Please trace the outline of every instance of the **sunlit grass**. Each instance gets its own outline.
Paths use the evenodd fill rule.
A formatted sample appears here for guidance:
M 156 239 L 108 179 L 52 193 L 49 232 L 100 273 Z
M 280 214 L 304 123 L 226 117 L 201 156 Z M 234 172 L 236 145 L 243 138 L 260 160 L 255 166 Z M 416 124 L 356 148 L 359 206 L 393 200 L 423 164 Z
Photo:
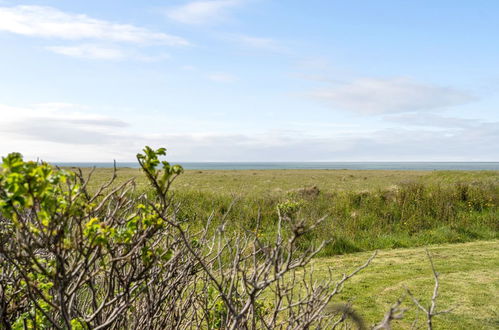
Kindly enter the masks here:
M 436 269 L 440 274 L 440 294 L 437 305 L 439 310 L 453 309 L 451 313 L 435 317 L 435 329 L 497 329 L 499 325 L 499 240 L 457 244 L 449 244 L 430 246 L 429 249 L 432 254 Z M 369 324 L 381 320 L 385 311 L 399 298 L 403 296 L 407 287 L 427 306 L 430 302 L 434 282 L 430 264 L 423 248 L 381 250 L 370 266 L 354 277 L 347 284 L 341 297 L 345 301 L 352 301 L 354 309 L 358 310 Z M 362 252 L 347 255 L 314 259 L 314 276 L 318 279 L 326 278 L 328 267 L 333 267 L 338 272 L 349 272 L 365 261 L 371 253 Z M 396 328 L 410 328 L 410 322 L 414 319 L 416 310 L 411 304 L 410 299 L 406 299 L 402 307 L 410 308 L 404 320 L 396 322 Z M 419 318 L 423 320 L 425 316 L 420 313 Z
M 330 170 L 298 170 L 216 171 L 187 171 L 174 182 L 175 199 L 183 204 L 181 216 L 189 219 L 193 227 L 201 227 L 213 211 L 216 219 L 226 216 L 229 220 L 228 229 L 235 231 L 254 229 L 260 216 L 262 237 L 272 237 L 277 219 L 276 205 L 287 200 L 299 201 L 302 206 L 297 216 L 311 221 L 327 216 L 316 232 L 307 235 L 299 243 L 304 248 L 328 239 L 330 241 L 320 255 L 325 256 L 378 249 L 412 247 L 443 243 L 459 243 L 477 240 L 487 240 L 499 238 L 499 171 L 390 171 Z M 148 183 L 138 169 L 118 169 L 118 183 L 135 176 L 138 192 L 145 191 Z M 91 184 L 93 188 L 110 179 L 111 169 L 96 169 Z M 226 210 L 236 201 L 228 215 Z

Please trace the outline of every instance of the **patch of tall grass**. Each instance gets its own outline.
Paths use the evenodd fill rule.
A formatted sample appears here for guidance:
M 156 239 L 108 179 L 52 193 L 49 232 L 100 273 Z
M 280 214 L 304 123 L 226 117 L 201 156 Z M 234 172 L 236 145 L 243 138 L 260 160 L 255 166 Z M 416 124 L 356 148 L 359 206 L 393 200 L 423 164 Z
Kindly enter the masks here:
M 456 182 L 444 184 L 436 184 L 420 182 L 407 182 L 382 189 L 354 191 L 322 192 L 314 188 L 289 191 L 281 194 L 254 194 L 237 196 L 221 191 L 201 191 L 181 189 L 176 192 L 176 200 L 182 204 L 182 216 L 191 219 L 201 227 L 213 211 L 217 220 L 225 216 L 227 220 L 226 230 L 233 231 L 258 230 L 263 238 L 271 236 L 276 230 L 278 204 L 288 201 L 296 202 L 300 206 L 297 215 L 309 221 L 326 216 L 319 229 L 302 237 L 299 245 L 305 249 L 324 240 L 329 241 L 321 255 L 326 256 L 376 249 L 420 246 L 429 244 L 452 243 L 498 238 L 499 220 L 499 184 L 492 182 Z M 259 217 L 261 225 L 256 229 Z

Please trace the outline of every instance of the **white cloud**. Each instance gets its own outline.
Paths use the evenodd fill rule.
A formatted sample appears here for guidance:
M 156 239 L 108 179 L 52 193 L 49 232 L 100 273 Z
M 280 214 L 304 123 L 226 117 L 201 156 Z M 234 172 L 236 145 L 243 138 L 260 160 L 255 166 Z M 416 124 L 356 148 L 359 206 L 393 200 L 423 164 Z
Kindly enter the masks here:
M 456 129 L 476 127 L 484 123 L 483 121 L 476 119 L 464 118 L 450 117 L 429 113 L 422 114 L 422 113 L 415 114 L 413 113 L 406 113 L 397 115 L 385 116 L 384 118 L 390 121 L 400 123 L 407 126 L 414 126 L 429 127 L 449 129 Z
M 45 47 L 49 50 L 56 53 L 68 56 L 81 58 L 94 59 L 100 59 L 109 60 L 122 59 L 126 57 L 126 54 L 122 50 L 115 48 L 103 46 L 88 44 L 81 44 L 83 45 L 67 46 L 53 46 Z
M 242 0 L 204 0 L 200 1 L 196 1 L 188 3 L 184 5 L 172 8 L 166 11 L 167 18 L 186 24 L 196 24 L 215 23 L 226 18 L 227 12 L 228 10 L 241 4 Z
M 64 102 L 47 102 L 35 104 L 27 108 L 12 108 L 20 110 L 6 117 L 8 118 L 14 115 L 14 119 L 17 115 L 21 115 L 24 113 L 30 113 L 30 111 L 36 111 L 39 113 L 54 114 L 61 111 L 66 111 L 75 112 L 84 111 L 88 108 L 82 105 Z M 4 108 L 8 106 L 0 105 L 0 110 L 4 109 Z
M 185 65 L 180 68 L 186 71 L 195 71 L 198 69 L 195 66 L 191 65 Z
M 269 38 L 254 37 L 245 35 L 239 35 L 239 40 L 243 43 L 249 46 L 259 48 L 267 48 L 274 47 L 275 41 Z
M 236 43 L 242 46 L 242 47 L 258 49 L 270 51 L 279 52 L 283 51 L 284 49 L 277 41 L 271 38 L 259 37 L 237 34 L 229 35 L 225 38 L 228 40 Z
M 146 62 L 155 62 L 165 60 L 170 58 L 169 54 L 164 53 L 156 55 L 148 55 L 128 50 L 118 47 L 112 47 L 96 44 L 76 44 L 78 45 L 66 46 L 49 46 L 44 48 L 55 53 L 67 56 L 85 59 L 106 60 L 114 60 L 131 59 Z
M 121 161 L 134 161 L 134 155 L 146 145 L 168 147 L 172 160 L 193 161 L 384 161 L 499 161 L 499 149 L 491 141 L 499 140 L 499 122 L 477 123 L 471 126 L 459 125 L 436 131 L 420 127 L 381 129 L 376 130 L 338 133 L 335 129 L 316 135 L 314 128 L 258 130 L 239 131 L 235 129 L 218 129 L 206 123 L 192 121 L 185 124 L 185 129 L 176 132 L 170 128 L 178 128 L 179 124 L 169 121 L 158 128 L 145 132 L 138 130 L 134 121 L 128 123 L 120 119 L 96 114 L 88 107 L 62 103 L 47 103 L 28 107 L 16 107 L 0 105 L 0 157 L 12 151 L 22 152 L 29 159 L 39 158 L 50 161 L 110 161 L 114 159 Z
M 127 126 L 127 123 L 118 119 L 89 112 L 89 107 L 76 104 L 59 102 L 53 102 L 49 103 L 41 103 L 32 105 L 25 107 L 14 107 L 0 104 L 0 112 L 2 119 L 2 127 L 14 126 L 11 130 L 19 129 L 21 126 L 10 125 L 13 123 L 34 122 L 39 121 L 48 122 L 52 121 L 62 123 L 80 125 L 87 127 L 122 127 Z
M 355 80 L 351 82 L 330 87 L 310 93 L 312 97 L 324 101 L 335 109 L 347 110 L 363 114 L 374 114 L 397 113 L 434 110 L 435 109 L 464 104 L 474 100 L 474 97 L 467 92 L 451 88 L 428 84 L 420 83 L 407 78 L 375 79 L 369 78 Z
M 144 28 L 128 24 L 121 24 L 93 18 L 86 15 L 67 13 L 51 7 L 35 6 L 16 6 L 14 7 L 0 7 L 0 31 L 4 31 L 27 36 L 49 38 L 56 38 L 68 40 L 103 40 L 115 42 L 123 42 L 139 44 L 160 44 L 172 46 L 184 46 L 190 43 L 183 38 L 159 32 L 155 32 Z
M 220 73 L 213 73 L 209 75 L 208 74 L 208 79 L 215 82 L 224 83 L 229 83 L 233 82 L 237 80 L 236 77 L 230 74 L 224 73 L 218 72 Z
M 84 149 L 87 157 L 92 157 L 92 149 L 99 155 L 99 150 L 103 148 L 107 150 L 117 144 L 123 137 L 122 133 L 130 125 L 122 120 L 89 112 L 87 107 L 73 104 L 53 102 L 33 105 L 25 107 L 16 107 L 0 105 L 0 115 L 3 119 L 0 123 L 0 152 L 2 156 L 9 152 L 16 151 L 21 152 L 29 158 L 34 159 L 40 157 L 45 160 L 59 159 L 63 160 L 80 159 L 77 153 Z M 111 157 L 116 156 L 112 151 L 108 151 Z

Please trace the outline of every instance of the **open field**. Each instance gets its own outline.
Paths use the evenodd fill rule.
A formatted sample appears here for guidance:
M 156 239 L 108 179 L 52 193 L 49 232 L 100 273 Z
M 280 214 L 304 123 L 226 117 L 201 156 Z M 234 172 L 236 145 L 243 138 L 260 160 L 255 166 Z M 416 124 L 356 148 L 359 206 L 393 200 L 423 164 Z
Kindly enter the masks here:
M 248 195 L 280 195 L 294 189 L 316 186 L 322 191 L 326 192 L 343 191 L 359 191 L 381 189 L 385 189 L 397 184 L 411 182 L 442 184 L 449 184 L 461 182 L 499 183 L 499 171 L 404 171 L 382 170 L 187 170 L 176 181 L 173 188 L 176 189 Z M 118 182 L 134 177 L 139 187 L 143 187 L 147 185 L 146 179 L 139 169 L 125 168 L 118 168 Z M 112 173 L 112 169 L 106 168 L 99 168 L 94 171 L 91 186 L 96 187 L 110 178 Z M 90 169 L 83 169 L 86 174 Z
M 453 308 L 452 313 L 436 316 L 435 329 L 498 329 L 499 322 L 499 240 L 458 244 L 448 244 L 429 247 L 436 268 L 440 275 L 440 293 L 437 303 L 437 309 L 444 310 Z M 342 298 L 353 302 L 354 309 L 359 311 L 368 324 L 381 320 L 385 311 L 405 293 L 405 287 L 409 288 L 413 293 L 425 306 L 429 305 L 434 282 L 430 265 L 423 248 L 381 250 L 370 266 L 352 278 L 345 288 Z M 319 278 L 326 275 L 328 267 L 332 267 L 338 271 L 348 272 L 364 262 L 371 254 L 365 252 L 314 260 L 315 276 Z M 407 296 L 403 305 L 410 310 L 406 313 L 407 319 L 402 322 L 397 322 L 395 328 L 410 328 L 410 320 L 414 319 L 415 310 Z M 420 319 L 424 319 L 424 315 L 419 315 Z
M 213 211 L 217 219 L 226 216 L 229 220 L 229 230 L 255 229 L 259 217 L 262 225 L 260 235 L 272 237 L 277 219 L 277 208 L 280 203 L 289 202 L 297 204 L 297 215 L 310 221 L 327 216 L 315 233 L 307 235 L 300 243 L 305 248 L 324 240 L 330 240 L 323 252 L 323 256 L 379 249 L 422 246 L 429 244 L 455 243 L 479 240 L 497 239 L 499 226 L 499 171 L 394 171 L 328 170 L 266 170 L 254 171 L 215 170 L 211 171 L 187 171 L 178 177 L 173 186 L 177 200 L 183 204 L 183 215 L 201 226 Z M 139 191 L 143 191 L 147 185 L 146 179 L 138 169 L 118 169 L 118 182 L 135 177 Z M 111 169 L 97 169 L 91 182 L 93 189 L 111 177 Z M 233 202 L 231 210 L 226 214 Z
M 352 279 L 345 287 L 340 299 L 353 302 L 353 306 L 369 324 L 379 321 L 391 304 L 403 295 L 406 287 L 428 305 L 433 287 L 433 276 L 423 246 L 429 246 L 437 271 L 441 272 L 439 309 L 455 308 L 451 313 L 437 317 L 435 324 L 436 329 L 496 329 L 499 325 L 499 235 L 499 173 L 490 171 L 465 172 L 459 171 L 369 171 L 335 170 L 266 170 L 262 171 L 187 171 L 176 180 L 174 188 L 178 200 L 182 202 L 185 216 L 197 219 L 200 224 L 213 211 L 218 218 L 227 214 L 230 204 L 237 200 L 228 214 L 231 230 L 253 229 L 260 211 L 262 225 L 261 236 L 274 234 L 277 206 L 284 201 L 299 202 L 298 216 L 311 220 L 324 215 L 329 215 L 314 234 L 308 235 L 301 242 L 304 248 L 323 240 L 331 240 L 320 257 L 313 260 L 315 280 L 327 277 L 329 267 L 333 267 L 336 273 L 349 272 L 368 258 L 374 249 L 381 249 L 372 264 Z M 140 171 L 133 169 L 118 169 L 118 182 L 135 176 L 140 192 L 147 183 Z M 405 321 L 396 322 L 396 328 L 409 328 L 417 312 L 406 296 L 404 306 L 408 308 Z M 109 169 L 98 169 L 94 176 L 94 185 L 100 184 L 109 178 L 111 173 Z

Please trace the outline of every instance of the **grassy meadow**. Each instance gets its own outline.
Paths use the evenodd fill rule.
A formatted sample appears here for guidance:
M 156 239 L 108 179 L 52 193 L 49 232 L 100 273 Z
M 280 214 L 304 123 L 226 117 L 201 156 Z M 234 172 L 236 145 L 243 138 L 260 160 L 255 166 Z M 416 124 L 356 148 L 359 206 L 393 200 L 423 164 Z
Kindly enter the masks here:
M 311 221 L 323 216 L 327 216 L 317 230 L 303 238 L 300 244 L 305 248 L 324 240 L 329 240 L 322 253 L 313 262 L 314 276 L 319 280 L 327 276 L 330 267 L 337 273 L 349 272 L 365 261 L 375 249 L 381 249 L 371 265 L 356 276 L 345 287 L 341 298 L 352 303 L 369 325 L 379 321 L 390 305 L 404 294 L 406 287 L 428 305 L 433 287 L 433 276 L 424 249 L 427 245 L 434 257 L 435 266 L 440 273 L 441 291 L 439 306 L 440 310 L 454 308 L 451 313 L 439 316 L 435 322 L 438 329 L 496 329 L 499 325 L 499 235 L 499 171 L 408 171 L 314 170 L 219 170 L 201 171 L 189 170 L 180 176 L 174 184 L 176 199 L 183 204 L 183 215 L 201 226 L 213 211 L 216 219 L 227 216 L 230 230 L 258 230 L 262 237 L 271 236 L 275 231 L 278 204 L 289 201 L 298 205 L 297 216 Z M 147 182 L 138 169 L 119 168 L 117 183 L 135 177 L 138 192 L 144 192 Z M 96 169 L 91 182 L 94 189 L 110 178 L 112 169 Z M 416 314 L 414 308 L 409 308 L 406 320 L 396 322 L 396 328 L 409 328 Z M 412 307 L 406 296 L 404 306 Z M 255 227 L 259 216 L 261 220 L 261 227 Z
M 291 202 L 297 206 L 297 216 L 311 222 L 318 218 L 325 217 L 318 230 L 307 235 L 300 243 L 304 248 L 325 240 L 329 241 L 320 256 L 326 256 L 379 249 L 423 246 L 428 244 L 459 243 L 470 241 L 497 239 L 499 226 L 499 171 L 416 171 L 352 170 L 217 170 L 203 171 L 189 170 L 177 178 L 173 186 L 177 200 L 183 204 L 183 215 L 201 226 L 211 213 L 215 213 L 215 219 L 226 216 L 230 230 L 255 230 L 260 217 L 259 234 L 263 237 L 270 236 L 274 233 L 277 216 L 277 207 L 280 203 Z M 118 170 L 117 183 L 135 177 L 138 192 L 143 192 L 147 186 L 146 179 L 138 169 L 122 168 Z M 94 172 L 91 184 L 96 187 L 111 177 L 112 169 L 98 169 Z

